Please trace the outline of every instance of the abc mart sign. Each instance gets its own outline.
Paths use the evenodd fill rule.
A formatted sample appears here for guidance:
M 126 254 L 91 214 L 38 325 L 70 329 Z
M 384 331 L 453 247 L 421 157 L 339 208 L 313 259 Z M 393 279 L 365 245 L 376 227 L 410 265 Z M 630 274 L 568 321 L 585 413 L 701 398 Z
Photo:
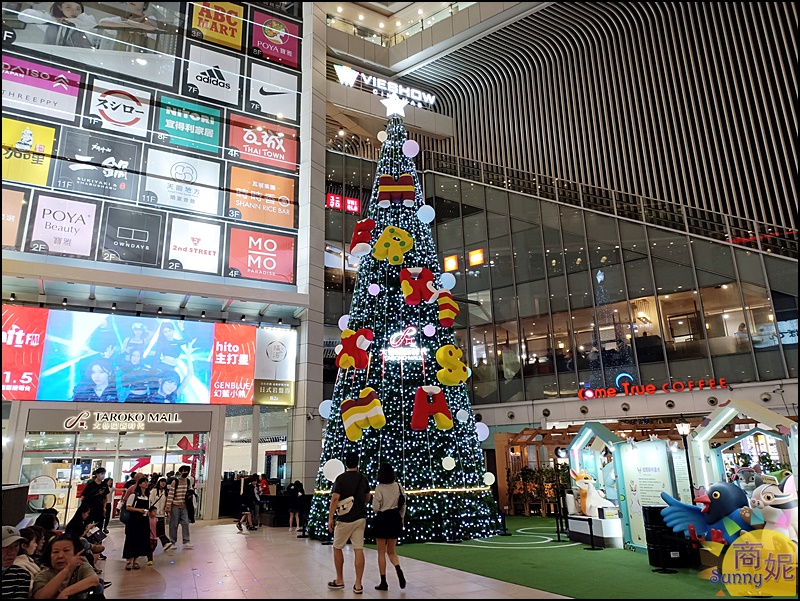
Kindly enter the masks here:
M 359 87 L 371 90 L 373 94 L 387 97 L 394 93 L 408 100 L 410 105 L 422 108 L 432 108 L 436 100 L 435 95 L 372 75 L 368 75 L 344 65 L 336 64 L 334 66 L 339 82 L 343 85 L 350 87 L 356 87 L 356 83 L 360 83 Z

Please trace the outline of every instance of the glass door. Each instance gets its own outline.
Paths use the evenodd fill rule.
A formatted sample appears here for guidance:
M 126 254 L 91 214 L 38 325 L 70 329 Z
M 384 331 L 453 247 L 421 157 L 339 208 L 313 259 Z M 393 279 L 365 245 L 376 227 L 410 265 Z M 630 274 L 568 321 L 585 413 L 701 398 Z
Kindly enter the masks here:
M 25 435 L 20 478 L 20 482 L 29 484 L 28 504 L 25 517 L 34 520 L 45 510 L 54 509 L 58 511 L 58 517 L 60 524 L 66 524 L 77 506 L 73 481 L 80 476 L 83 469 L 76 457 L 77 434 L 58 432 L 29 432 Z
M 201 519 L 203 510 L 203 496 L 206 480 L 205 451 L 208 433 L 167 433 L 164 454 L 164 473 L 171 471 L 177 472 L 181 465 L 190 465 L 190 475 L 195 481 L 197 494 L 196 519 Z

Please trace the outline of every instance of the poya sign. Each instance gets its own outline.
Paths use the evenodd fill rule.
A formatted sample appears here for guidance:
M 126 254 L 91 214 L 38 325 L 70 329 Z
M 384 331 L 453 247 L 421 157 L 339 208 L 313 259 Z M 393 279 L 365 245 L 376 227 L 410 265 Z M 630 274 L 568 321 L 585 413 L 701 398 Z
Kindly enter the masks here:
M 727 389 L 726 378 L 710 379 L 702 379 L 682 381 L 666 382 L 659 387 L 654 384 L 634 384 L 632 375 L 625 373 L 618 375 L 616 381 L 617 387 L 591 388 L 587 386 L 579 389 L 578 396 L 581 400 L 591 400 L 597 398 L 607 398 L 619 396 L 628 396 L 649 395 L 656 394 L 659 390 L 665 393 L 675 392 L 675 393 L 706 390 Z M 630 381 L 623 381 L 625 377 Z
M 412 106 L 423 108 L 432 108 L 436 100 L 435 95 L 395 82 L 361 72 L 344 65 L 335 64 L 334 68 L 340 83 L 345 86 L 356 87 L 357 82 L 359 88 L 369 91 L 376 95 L 388 97 L 395 92 L 399 97 L 407 99 Z

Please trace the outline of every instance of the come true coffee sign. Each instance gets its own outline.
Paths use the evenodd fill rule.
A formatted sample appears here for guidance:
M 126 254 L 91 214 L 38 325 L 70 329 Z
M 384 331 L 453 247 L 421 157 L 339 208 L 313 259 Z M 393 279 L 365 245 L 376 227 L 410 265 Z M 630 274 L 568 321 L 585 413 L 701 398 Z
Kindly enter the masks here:
M 588 385 L 579 389 L 578 396 L 581 400 L 589 400 L 597 398 L 607 398 L 619 396 L 625 396 L 652 395 L 659 391 L 667 393 L 672 392 L 684 392 L 723 389 L 727 389 L 727 383 L 725 378 L 719 378 L 666 382 L 659 386 L 652 384 L 634 384 L 632 376 L 624 372 L 617 377 L 617 387 L 610 387 L 592 388 Z

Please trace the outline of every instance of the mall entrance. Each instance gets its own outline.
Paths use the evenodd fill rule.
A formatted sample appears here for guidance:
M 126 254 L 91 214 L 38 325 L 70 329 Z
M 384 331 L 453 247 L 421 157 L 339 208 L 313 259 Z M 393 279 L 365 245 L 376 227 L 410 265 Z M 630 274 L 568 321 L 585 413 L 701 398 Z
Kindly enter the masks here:
M 164 475 L 178 470 L 181 465 L 189 465 L 197 487 L 198 501 L 197 518 L 202 519 L 204 493 L 207 477 L 206 450 L 211 421 L 210 412 L 174 413 L 139 412 L 128 414 L 99 411 L 42 412 L 31 410 L 22 453 L 20 482 L 30 484 L 26 517 L 34 519 L 45 509 L 56 508 L 61 524 L 65 524 L 74 514 L 80 503 L 80 497 L 94 470 L 103 466 L 114 481 L 113 517 L 119 516 L 116 506 L 123 493 L 125 482 L 133 472 Z M 173 431 L 164 429 L 192 424 L 208 426 L 202 431 Z M 63 429 L 38 429 L 37 425 L 53 425 L 53 413 L 70 415 L 55 417 L 61 420 Z M 155 422 L 151 420 L 165 417 L 174 421 Z

